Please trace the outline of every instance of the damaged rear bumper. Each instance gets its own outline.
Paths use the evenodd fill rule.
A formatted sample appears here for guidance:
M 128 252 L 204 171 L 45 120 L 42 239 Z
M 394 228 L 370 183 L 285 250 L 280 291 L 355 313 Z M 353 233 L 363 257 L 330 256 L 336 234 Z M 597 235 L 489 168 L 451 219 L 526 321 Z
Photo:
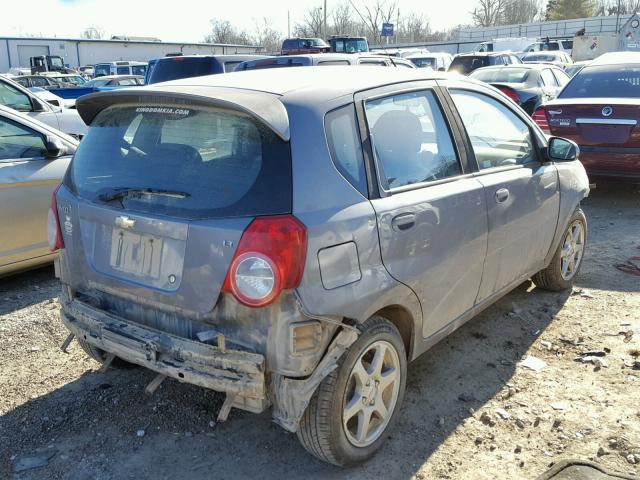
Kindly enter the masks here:
M 91 344 L 126 361 L 139 365 L 182 382 L 189 383 L 226 393 L 230 406 L 258 413 L 264 411 L 269 405 L 265 384 L 265 359 L 263 355 L 243 351 L 227 349 L 222 350 L 214 346 L 168 334 L 115 316 L 74 299 L 63 304 L 61 315 L 63 322 L 73 334 Z

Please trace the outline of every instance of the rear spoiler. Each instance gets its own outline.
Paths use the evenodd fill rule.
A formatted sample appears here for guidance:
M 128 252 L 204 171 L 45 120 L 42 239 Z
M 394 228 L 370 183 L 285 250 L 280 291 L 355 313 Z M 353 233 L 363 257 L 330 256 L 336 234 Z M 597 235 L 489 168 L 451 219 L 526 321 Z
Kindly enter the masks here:
M 76 108 L 84 122 L 89 125 L 100 112 L 110 106 L 121 104 L 148 105 L 173 105 L 181 107 L 196 106 L 213 107 L 238 111 L 249 115 L 270 129 L 284 141 L 289 141 L 290 137 L 289 121 L 286 109 L 277 95 L 258 91 L 225 87 L 189 86 L 174 86 L 168 87 L 152 86 L 94 93 L 82 96 L 76 102 Z

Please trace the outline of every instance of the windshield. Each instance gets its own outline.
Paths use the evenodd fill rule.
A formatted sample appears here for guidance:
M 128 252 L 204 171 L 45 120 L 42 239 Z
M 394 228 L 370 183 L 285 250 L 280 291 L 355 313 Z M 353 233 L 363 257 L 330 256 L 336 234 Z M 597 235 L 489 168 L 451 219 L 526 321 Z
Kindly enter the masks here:
M 477 69 L 488 65 L 489 61 L 489 58 L 485 56 L 480 57 L 466 56 L 463 56 L 454 58 L 450 66 L 449 71 L 457 72 L 465 75 Z
M 523 83 L 527 80 L 529 73 L 529 69 L 519 68 L 493 68 L 489 69 L 480 69 L 473 72 L 468 76 L 484 82 L 519 83 Z
M 125 209 L 188 218 L 211 218 L 264 215 L 287 213 L 291 212 L 291 165 L 289 144 L 281 140 L 271 131 L 248 116 L 235 111 L 162 105 L 110 106 L 97 116 L 76 153 L 68 174 L 68 184 L 80 197 L 96 202 L 124 189 L 133 189 L 132 194 L 122 196 L 119 201 Z M 140 190 L 151 191 L 185 192 L 183 195 L 141 195 Z
M 270 58 L 262 60 L 255 60 L 242 63 L 236 67 L 236 71 L 245 70 L 267 69 L 274 68 L 290 67 L 311 66 L 311 60 L 307 57 L 278 57 L 276 58 Z
M 177 56 L 159 60 L 155 65 L 149 76 L 148 82 L 149 84 L 173 80 L 177 79 L 207 75 L 214 73 L 214 59 L 210 57 L 195 57 L 190 58 Z
M 55 67 L 60 67 L 60 68 L 64 67 L 63 63 L 61 58 L 57 57 L 50 57 L 49 60 L 50 60 L 50 64 Z
M 615 66 L 586 66 L 575 75 L 562 91 L 558 98 L 574 98 L 607 97 L 622 98 L 626 97 L 635 98 L 640 98 L 640 66 L 636 65 L 617 65 Z
M 131 67 L 131 72 L 133 75 L 137 75 L 144 76 L 146 72 L 147 66 L 148 65 L 134 65 L 132 66 Z
M 368 44 L 366 39 L 357 39 L 339 39 L 335 40 L 335 52 L 342 53 L 350 53 L 367 52 L 369 51 Z

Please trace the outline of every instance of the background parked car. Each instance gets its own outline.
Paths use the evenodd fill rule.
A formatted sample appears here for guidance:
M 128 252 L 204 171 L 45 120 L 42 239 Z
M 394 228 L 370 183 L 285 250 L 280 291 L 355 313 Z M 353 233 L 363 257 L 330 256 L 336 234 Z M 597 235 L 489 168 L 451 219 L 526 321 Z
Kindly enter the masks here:
M 362 53 L 369 52 L 369 47 L 367 39 L 364 37 L 338 36 L 333 36 L 329 39 L 330 51 L 334 53 Z
M 510 53 L 473 53 L 469 54 L 461 54 L 454 57 L 447 71 L 466 75 L 479 68 L 496 65 L 501 65 L 520 64 L 522 63 L 518 57 Z
M 94 65 L 94 71 L 93 76 L 94 78 L 102 76 L 113 75 L 140 75 L 144 76 L 146 73 L 148 62 L 130 61 L 116 61 L 114 62 L 99 63 Z
M 568 66 L 573 64 L 573 60 L 571 58 L 567 53 L 558 51 L 558 52 L 531 53 L 525 54 L 522 58 L 522 63 L 545 63 L 552 64 L 564 69 Z
M 26 88 L 37 87 L 46 89 L 52 87 L 60 87 L 60 83 L 53 78 L 49 76 L 39 75 L 23 75 L 21 76 L 17 76 L 12 78 L 12 80 Z
M 575 62 L 572 64 L 565 66 L 565 71 L 569 77 L 573 77 L 577 73 L 583 68 L 591 62 L 590 60 L 586 61 L 583 61 Z
M 322 53 L 326 53 L 330 51 L 330 46 L 320 38 L 290 38 L 284 40 L 281 49 L 281 55 L 294 55 L 303 54 Z
M 46 73 L 42 74 L 43 75 L 51 78 L 58 82 L 59 86 L 64 87 L 79 87 L 84 85 L 87 81 L 82 75 L 74 74 L 47 73 Z
M 545 102 L 554 99 L 562 88 L 569 82 L 570 78 L 562 69 L 551 65 L 537 64 L 523 64 L 517 65 L 486 67 L 478 69 L 471 73 L 469 77 L 488 83 L 500 90 L 524 109 L 530 115 L 534 114 L 535 109 Z
M 411 68 L 415 68 L 412 62 L 406 59 L 377 54 L 330 54 L 316 54 L 289 56 L 284 56 L 262 57 L 259 59 L 247 61 L 237 65 L 236 71 L 266 69 L 288 67 L 313 66 L 359 65 L 370 66 L 393 66 Z
M 434 70 L 439 71 L 447 71 L 453 59 L 451 54 L 444 52 L 430 52 L 428 53 L 417 53 L 404 57 L 412 62 L 419 68 L 424 68 L 429 67 Z
M 562 51 L 570 55 L 571 55 L 573 47 L 573 40 L 569 39 L 562 40 L 554 40 L 538 41 L 530 44 L 522 50 L 524 53 L 535 52 L 558 51 Z
M 109 76 L 104 76 L 93 79 L 89 81 L 85 84 L 85 87 L 91 88 L 95 91 L 102 90 L 108 90 L 123 87 L 139 86 L 144 85 L 144 77 L 137 75 L 111 75 Z
M 72 109 L 57 107 L 46 102 L 29 90 L 9 79 L 4 77 L 0 77 L 0 104 L 9 107 L 33 117 L 42 122 L 54 128 L 62 131 L 77 138 L 81 138 L 86 132 L 87 126 L 81 119 L 76 111 Z
M 60 183 L 77 145 L 77 140 L 38 121 L 4 106 L 0 106 L 0 226 L 0 276 L 51 262 L 56 255 L 49 250 L 47 238 L 47 215 L 52 193 Z
M 605 179 L 629 179 L 640 183 L 640 136 L 638 124 L 640 120 L 640 52 L 617 52 L 602 55 L 580 70 L 563 89 L 555 100 L 546 103 L 534 113 L 533 117 L 542 129 L 553 135 L 561 135 L 575 141 L 580 147 L 580 158 L 590 177 Z
M 261 55 L 175 55 L 151 60 L 145 78 L 145 84 L 151 84 L 183 78 L 188 78 L 234 71 L 235 67 L 242 62 L 254 59 L 265 58 Z

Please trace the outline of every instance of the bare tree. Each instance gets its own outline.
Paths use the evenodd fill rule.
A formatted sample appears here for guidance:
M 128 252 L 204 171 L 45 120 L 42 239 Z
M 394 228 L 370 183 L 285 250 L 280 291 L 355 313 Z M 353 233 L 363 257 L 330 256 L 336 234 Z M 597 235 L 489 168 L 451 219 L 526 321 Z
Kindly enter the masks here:
M 214 18 L 210 21 L 212 29 L 211 33 L 204 38 L 205 42 L 208 43 L 235 44 L 250 44 L 251 42 L 249 35 L 244 31 L 239 31 L 228 21 Z
M 595 15 L 607 15 L 611 16 L 616 15 L 626 15 L 640 12 L 640 0 L 601 0 L 597 2 Z
M 479 0 L 478 6 L 471 12 L 472 18 L 476 26 L 486 27 L 499 25 L 501 22 L 506 2 L 505 0 Z
M 508 0 L 504 5 L 502 13 L 502 17 L 499 24 L 503 24 L 505 25 L 529 23 L 542 18 L 543 11 L 540 0 Z
M 85 29 L 81 34 L 81 38 L 88 39 L 103 39 L 104 37 L 104 30 L 100 28 L 93 26 L 86 28 Z
M 412 13 L 407 16 L 400 18 L 399 25 L 396 25 L 397 34 L 396 38 L 398 42 L 407 42 L 411 43 L 416 42 L 425 41 L 430 34 L 430 29 L 429 20 L 423 15 L 419 15 L 415 13 Z
M 334 34 L 339 35 L 353 35 L 357 29 L 354 22 L 352 8 L 348 3 L 342 3 L 335 7 L 332 12 L 330 17 L 333 23 L 327 26 L 328 30 Z
M 272 22 L 266 17 L 259 21 L 255 21 L 255 33 L 252 39 L 254 44 L 262 46 L 265 52 L 271 53 L 279 51 L 282 43 L 282 36 L 280 32 L 271 27 Z
M 293 32 L 296 37 L 322 37 L 322 31 L 324 16 L 321 7 L 313 7 L 307 11 L 302 23 L 299 23 L 294 26 Z
M 387 0 L 376 0 L 374 4 L 371 5 L 365 4 L 361 15 L 370 32 L 369 39 L 376 43 L 381 43 L 382 38 L 381 33 L 381 28 L 383 23 L 392 22 L 397 16 L 397 4 L 395 1 L 387 4 Z

